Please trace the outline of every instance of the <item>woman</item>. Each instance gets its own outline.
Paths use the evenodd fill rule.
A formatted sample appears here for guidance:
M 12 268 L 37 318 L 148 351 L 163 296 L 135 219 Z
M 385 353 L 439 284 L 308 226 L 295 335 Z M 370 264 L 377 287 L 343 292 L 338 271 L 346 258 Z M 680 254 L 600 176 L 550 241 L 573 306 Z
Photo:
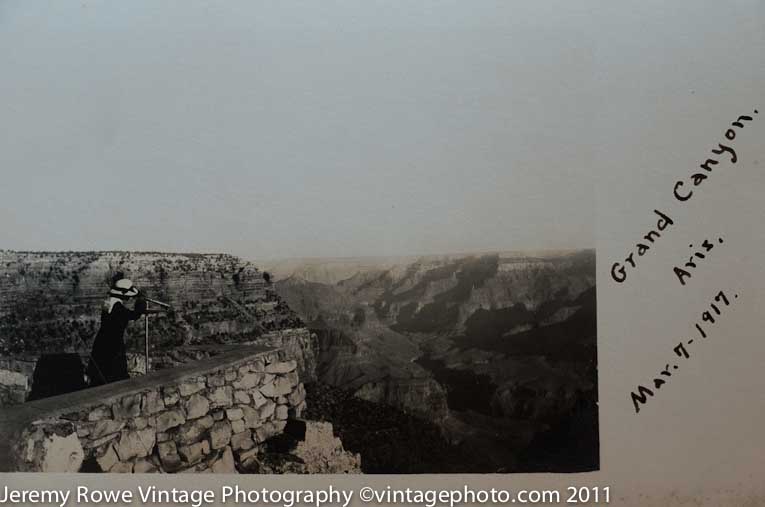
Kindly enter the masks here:
M 101 318 L 101 326 L 94 342 L 87 371 L 91 386 L 96 386 L 129 378 L 127 367 L 126 347 L 124 341 L 124 332 L 129 322 L 136 320 L 146 313 L 146 302 L 130 279 L 122 278 L 114 282 L 109 292 L 109 296 L 103 304 Z M 126 302 L 137 296 L 133 310 L 126 307 Z

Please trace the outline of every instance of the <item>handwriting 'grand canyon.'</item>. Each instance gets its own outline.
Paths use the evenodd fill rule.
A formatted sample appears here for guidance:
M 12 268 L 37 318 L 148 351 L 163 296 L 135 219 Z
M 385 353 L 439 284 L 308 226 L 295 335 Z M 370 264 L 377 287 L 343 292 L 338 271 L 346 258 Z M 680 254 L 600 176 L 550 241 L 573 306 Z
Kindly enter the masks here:
M 580 471 L 598 469 L 598 435 L 594 251 L 506 253 L 408 258 L 376 258 L 270 261 L 256 264 L 228 255 L 107 252 L 40 253 L 0 251 L 0 402 L 9 411 L 3 425 L 37 443 L 25 453 L 37 456 L 18 469 L 45 469 L 49 444 L 65 425 L 77 430 L 68 442 L 81 454 L 80 470 L 272 472 L 276 471 L 459 472 Z M 149 318 L 150 375 L 145 373 L 145 328 L 142 320 L 128 327 L 126 336 L 132 379 L 116 383 L 117 394 L 108 386 L 83 390 L 79 377 L 99 325 L 99 306 L 116 272 L 126 274 L 151 297 L 171 303 L 172 310 Z M 42 429 L 26 418 L 28 405 L 52 414 Z M 303 452 L 302 466 L 281 458 Z M 63 402 L 74 403 L 73 413 L 64 414 Z M 116 404 L 103 404 L 102 397 L 113 396 Z

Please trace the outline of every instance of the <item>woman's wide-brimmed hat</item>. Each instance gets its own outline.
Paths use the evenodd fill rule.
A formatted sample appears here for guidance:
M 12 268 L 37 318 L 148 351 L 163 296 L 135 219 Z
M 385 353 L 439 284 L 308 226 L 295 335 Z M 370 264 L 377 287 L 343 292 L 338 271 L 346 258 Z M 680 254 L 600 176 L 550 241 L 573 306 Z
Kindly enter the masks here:
M 121 297 L 129 297 L 136 296 L 139 291 L 133 284 L 131 280 L 123 278 L 115 282 L 111 289 L 110 288 L 109 294 L 114 296 Z

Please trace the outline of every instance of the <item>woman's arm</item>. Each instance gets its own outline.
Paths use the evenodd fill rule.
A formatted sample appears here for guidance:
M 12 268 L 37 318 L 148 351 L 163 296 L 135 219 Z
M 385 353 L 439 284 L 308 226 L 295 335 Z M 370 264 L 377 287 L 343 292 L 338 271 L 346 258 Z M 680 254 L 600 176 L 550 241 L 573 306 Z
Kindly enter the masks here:
M 120 311 L 128 321 L 133 321 L 138 319 L 145 314 L 153 314 L 162 313 L 164 310 L 147 309 L 147 303 L 145 299 L 139 295 L 136 299 L 134 307 L 132 310 L 128 308 L 123 304 L 120 305 L 121 309 Z
M 139 319 L 146 311 L 146 302 L 143 298 L 139 297 L 135 301 L 134 309 L 130 309 L 124 304 L 119 304 L 120 311 L 125 319 L 129 321 L 133 321 Z

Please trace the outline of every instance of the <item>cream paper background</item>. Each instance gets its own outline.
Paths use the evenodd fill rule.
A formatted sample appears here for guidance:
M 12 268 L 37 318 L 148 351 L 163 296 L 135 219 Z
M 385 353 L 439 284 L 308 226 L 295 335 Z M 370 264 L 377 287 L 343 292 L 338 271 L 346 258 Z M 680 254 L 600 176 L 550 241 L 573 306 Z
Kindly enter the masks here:
M 364 485 L 422 488 L 499 487 L 510 489 L 563 488 L 569 485 L 611 486 L 612 505 L 669 506 L 693 505 L 746 506 L 765 505 L 765 337 L 763 331 L 765 320 L 765 204 L 765 61 L 765 10 L 762 2 L 733 2 L 726 6 L 727 15 L 711 18 L 714 29 L 695 31 L 686 26 L 678 37 L 670 18 L 664 26 L 660 3 L 652 17 L 630 5 L 609 6 L 614 22 L 630 29 L 623 39 L 616 38 L 613 43 L 639 53 L 641 46 L 667 45 L 663 60 L 614 75 L 598 61 L 599 51 L 593 52 L 593 72 L 597 73 L 602 100 L 594 110 L 583 111 L 580 132 L 581 149 L 591 154 L 591 166 L 571 168 L 595 184 L 596 202 L 581 202 L 581 206 L 597 206 L 595 226 L 597 240 L 601 470 L 595 473 L 476 476 L 438 476 L 276 477 L 28 475 L 12 474 L 1 476 L 0 484 L 21 488 L 51 488 L 83 486 L 121 488 L 153 483 L 163 487 L 214 488 L 235 482 L 246 488 L 313 488 L 329 486 L 358 489 Z M 637 416 L 628 396 L 638 383 L 648 384 L 664 365 L 675 360 L 672 349 L 682 338 L 693 336 L 693 323 L 720 289 L 741 295 L 722 315 L 707 339 L 688 348 L 692 355 Z M 733 144 L 740 159 L 736 165 L 723 161 L 687 204 L 680 204 L 671 197 L 675 180 L 688 177 L 723 137 L 729 123 L 757 108 L 761 113 L 739 133 Z M 655 223 L 653 208 L 669 214 L 675 222 L 621 286 L 609 278 L 610 263 L 622 259 Z M 726 240 L 703 260 L 686 287 L 679 286 L 671 270 L 689 254 L 688 245 L 722 236 Z M 647 23 L 668 36 L 664 39 L 640 40 L 640 26 Z M 664 74 L 678 67 L 692 75 L 686 80 Z M 695 52 L 694 47 L 708 47 L 711 35 L 718 37 L 714 51 Z M 597 13 L 600 6 L 593 5 L 593 16 L 602 21 L 610 18 Z M 694 15 L 705 8 L 693 4 Z

